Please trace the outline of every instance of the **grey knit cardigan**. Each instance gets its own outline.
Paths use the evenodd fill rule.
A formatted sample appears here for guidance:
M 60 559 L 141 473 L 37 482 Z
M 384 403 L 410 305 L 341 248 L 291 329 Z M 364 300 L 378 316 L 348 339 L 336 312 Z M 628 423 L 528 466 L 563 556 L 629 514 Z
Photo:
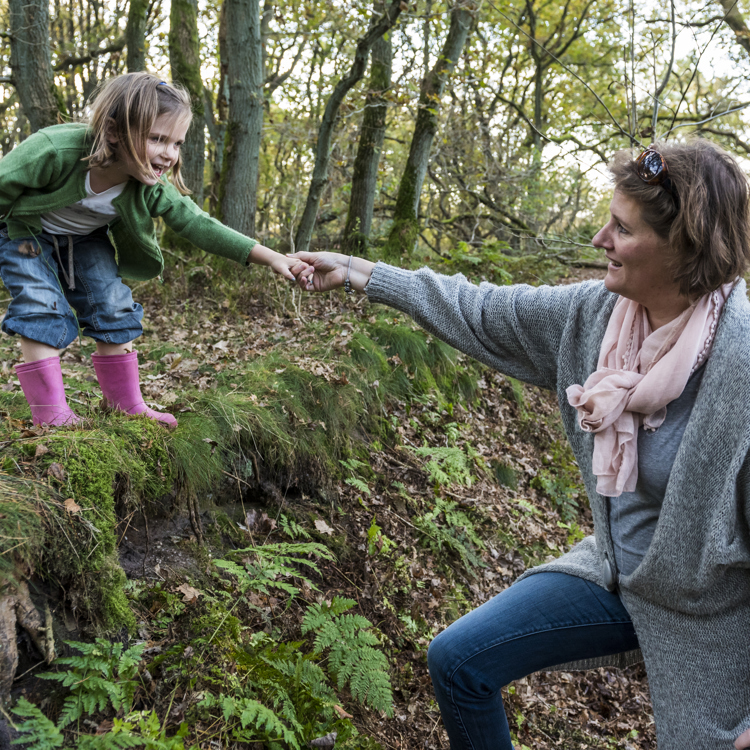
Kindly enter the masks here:
M 732 750 L 734 740 L 750 726 L 750 417 L 750 305 L 743 280 L 737 284 L 724 307 L 696 401 L 673 466 L 653 540 L 636 571 L 620 579 L 621 596 L 635 626 L 647 670 L 660 750 Z M 596 478 L 592 472 L 593 435 L 578 428 L 575 411 L 567 402 L 566 387 L 583 383 L 596 367 L 601 344 L 616 297 L 600 281 L 556 287 L 472 285 L 462 276 L 442 277 L 427 269 L 411 272 L 378 263 L 365 290 L 371 302 L 385 303 L 406 313 L 431 333 L 474 358 L 510 376 L 556 392 L 564 426 L 586 486 L 596 531 L 554 562 L 527 571 L 526 575 L 542 571 L 566 572 L 604 586 L 607 560 L 614 560 L 608 517 L 608 499 L 596 493 Z

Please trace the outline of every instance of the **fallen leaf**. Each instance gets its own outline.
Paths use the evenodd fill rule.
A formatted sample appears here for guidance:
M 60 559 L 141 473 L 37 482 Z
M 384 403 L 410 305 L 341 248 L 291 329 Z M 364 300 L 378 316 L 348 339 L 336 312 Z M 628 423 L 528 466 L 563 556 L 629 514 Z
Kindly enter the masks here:
M 63 505 L 68 512 L 73 514 L 77 513 L 81 511 L 81 507 L 77 504 L 73 498 L 69 498 L 64 501 Z
M 329 535 L 333 535 L 334 529 L 328 525 L 325 521 L 321 519 L 317 519 L 314 524 L 316 529 L 320 532 Z
M 49 452 L 49 448 L 46 446 L 42 444 L 38 444 L 35 451 L 35 456 L 33 457 L 37 458 L 44 455 Z
M 61 483 L 65 481 L 65 473 L 64 469 L 61 464 L 57 463 L 53 463 L 48 467 L 47 474 L 53 478 Z
M 338 716 L 342 719 L 346 719 L 346 718 L 350 719 L 355 718 L 350 714 L 343 708 L 339 704 L 334 705 L 334 709 Z
M 202 592 L 198 590 L 186 583 L 184 583 L 177 588 L 178 592 L 183 594 L 183 602 L 190 603 L 195 603 Z

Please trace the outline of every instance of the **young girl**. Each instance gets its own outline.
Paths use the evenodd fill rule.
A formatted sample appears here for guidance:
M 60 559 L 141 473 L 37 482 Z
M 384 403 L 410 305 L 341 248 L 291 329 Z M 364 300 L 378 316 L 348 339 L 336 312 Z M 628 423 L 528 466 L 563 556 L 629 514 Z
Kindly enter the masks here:
M 67 404 L 63 386 L 59 355 L 81 332 L 97 341 L 92 360 L 106 404 L 128 414 L 146 414 L 172 428 L 178 423 L 171 414 L 156 412 L 145 406 L 139 384 L 137 353 L 131 344 L 142 332 L 142 309 L 120 277 L 143 281 L 160 275 L 164 262 L 155 236 L 153 219 L 160 216 L 171 229 L 203 250 L 246 264 L 251 262 L 267 266 L 291 280 L 307 265 L 277 253 L 206 215 L 190 198 L 180 176 L 180 149 L 191 121 L 190 101 L 186 90 L 145 73 L 129 73 L 103 83 L 94 99 L 88 124 L 72 123 L 48 127 L 32 135 L 0 161 L 0 277 L 13 298 L 1 325 L 4 332 L 20 336 L 24 363 L 15 368 L 35 424 L 72 425 L 80 421 Z M 171 169 L 173 185 L 165 178 Z

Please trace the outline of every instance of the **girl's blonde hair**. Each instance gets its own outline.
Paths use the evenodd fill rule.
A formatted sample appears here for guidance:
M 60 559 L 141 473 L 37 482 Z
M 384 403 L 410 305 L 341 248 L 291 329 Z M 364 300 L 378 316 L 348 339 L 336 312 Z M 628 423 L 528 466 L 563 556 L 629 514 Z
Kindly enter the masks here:
M 164 115 L 174 118 L 174 123 L 188 121 L 192 116 L 190 97 L 185 88 L 178 84 L 165 82 L 145 71 L 125 74 L 109 79 L 98 86 L 91 99 L 91 111 L 88 121 L 94 139 L 90 155 L 86 157 L 90 167 L 108 167 L 123 156 L 120 149 L 134 162 L 144 175 L 153 175 L 153 171 L 146 157 L 148 137 L 157 118 Z M 182 159 L 180 155 L 172 169 L 172 181 L 181 193 L 190 194 L 181 177 Z

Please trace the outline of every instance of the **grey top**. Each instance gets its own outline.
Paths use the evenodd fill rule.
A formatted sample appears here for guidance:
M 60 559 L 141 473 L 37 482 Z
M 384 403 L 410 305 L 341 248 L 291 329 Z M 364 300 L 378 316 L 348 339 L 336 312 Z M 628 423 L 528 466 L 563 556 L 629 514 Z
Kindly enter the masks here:
M 638 478 L 635 491 L 609 499 L 609 518 L 616 569 L 619 576 L 632 574 L 645 555 L 655 530 L 671 472 L 683 434 L 687 426 L 702 379 L 703 367 L 700 367 L 689 379 L 682 394 L 668 405 L 665 420 L 656 431 L 649 431 L 641 427 L 638 432 Z
M 744 281 L 738 282 L 724 307 L 694 407 L 675 458 L 651 544 L 636 571 L 620 579 L 620 594 L 634 623 L 647 668 L 660 750 L 732 750 L 734 740 L 750 726 L 750 415 L 750 310 Z M 596 478 L 592 472 L 593 434 L 581 431 L 564 392 L 569 385 L 582 383 L 595 370 L 603 336 L 616 298 L 600 281 L 557 287 L 472 285 L 461 276 L 445 277 L 426 269 L 410 272 L 378 263 L 366 290 L 371 301 L 385 303 L 407 313 L 428 331 L 489 366 L 528 383 L 556 391 L 563 423 L 586 487 L 594 522 L 594 533 L 557 560 L 526 572 L 525 577 L 540 571 L 561 571 L 603 585 L 604 560 L 614 560 L 606 500 L 596 492 Z

